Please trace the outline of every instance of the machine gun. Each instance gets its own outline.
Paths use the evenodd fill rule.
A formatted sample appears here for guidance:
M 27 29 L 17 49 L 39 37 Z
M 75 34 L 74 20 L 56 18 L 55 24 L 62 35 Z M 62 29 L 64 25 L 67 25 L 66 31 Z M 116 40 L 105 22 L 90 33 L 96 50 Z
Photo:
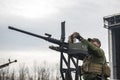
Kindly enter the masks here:
M 64 42 L 65 40 L 65 22 L 61 22 L 61 38 L 60 40 L 52 38 L 50 37 L 53 35 L 46 33 L 44 34 L 47 36 L 43 36 L 36 34 L 23 30 L 10 26 L 8 26 L 9 29 L 17 31 L 23 33 L 39 38 L 43 39 L 47 41 L 58 45 L 57 47 L 53 46 L 49 46 L 50 49 L 58 51 L 61 53 L 60 62 L 60 70 L 61 76 L 63 80 L 73 80 L 72 74 L 75 73 L 75 80 L 81 80 L 80 73 L 79 65 L 78 64 L 79 62 L 77 61 L 85 59 L 83 58 L 88 54 L 87 50 L 88 52 L 86 45 L 85 45 L 82 43 L 72 43 L 70 44 L 66 42 Z M 66 53 L 67 53 L 68 57 L 66 58 L 67 57 L 63 54 Z M 74 66 L 74 69 L 71 65 L 71 62 Z M 65 64 L 67 68 L 66 68 L 62 65 Z
M 4 68 L 5 67 L 9 66 L 9 64 L 16 62 L 18 61 L 16 60 L 12 61 L 11 62 L 9 58 L 8 60 L 9 62 L 2 65 L 0 65 L 0 69 Z

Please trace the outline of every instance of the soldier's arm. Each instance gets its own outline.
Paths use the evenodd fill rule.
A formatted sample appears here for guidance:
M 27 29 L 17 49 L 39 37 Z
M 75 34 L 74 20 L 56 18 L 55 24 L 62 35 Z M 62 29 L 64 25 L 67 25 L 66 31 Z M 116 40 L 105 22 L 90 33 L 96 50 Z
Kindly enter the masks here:
M 78 32 L 74 32 L 72 35 L 73 38 L 73 35 L 75 39 L 76 38 L 80 41 L 84 43 L 90 50 L 92 50 L 93 53 L 91 53 L 97 56 L 99 56 L 99 57 L 104 55 L 104 51 L 102 49 L 98 48 L 92 44 L 87 40 L 82 37 Z
M 94 53 L 90 53 L 93 54 L 99 57 L 104 55 L 104 51 L 102 49 L 95 46 L 85 39 L 83 39 L 82 42 L 87 45 L 87 47 Z

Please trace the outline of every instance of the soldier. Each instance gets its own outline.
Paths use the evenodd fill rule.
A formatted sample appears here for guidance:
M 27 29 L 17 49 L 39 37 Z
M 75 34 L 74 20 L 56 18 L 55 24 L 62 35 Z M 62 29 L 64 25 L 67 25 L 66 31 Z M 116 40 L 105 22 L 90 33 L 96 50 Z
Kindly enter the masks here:
M 69 43 L 73 43 L 75 38 L 76 38 L 83 43 L 86 44 L 86 45 L 88 49 L 88 54 L 89 52 L 88 57 L 87 55 L 83 61 L 82 68 L 83 79 L 86 80 L 106 80 L 106 79 L 103 73 L 103 66 L 106 62 L 105 54 L 104 51 L 99 47 L 101 47 L 101 43 L 99 39 L 95 38 L 91 39 L 90 38 L 87 40 L 83 38 L 83 37 L 78 34 L 80 33 L 74 32 L 73 34 L 69 36 L 69 40 L 68 41 Z

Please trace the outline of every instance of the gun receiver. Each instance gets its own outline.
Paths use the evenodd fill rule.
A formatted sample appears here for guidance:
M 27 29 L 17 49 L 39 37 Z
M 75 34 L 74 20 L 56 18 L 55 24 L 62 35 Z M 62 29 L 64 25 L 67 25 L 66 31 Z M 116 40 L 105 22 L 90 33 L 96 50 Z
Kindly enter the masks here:
M 12 27 L 13 26 L 8 26 L 9 29 L 13 30 L 24 33 L 29 35 L 43 39 L 47 41 L 55 44 L 64 46 L 64 47 L 68 48 L 68 43 L 64 42 L 64 43 L 60 40 L 59 40 L 52 38 L 51 39 L 51 35 L 46 33 L 44 34 L 48 36 L 48 37 L 43 36 L 39 35 L 29 32 L 16 28 Z
M 1 65 L 0 64 L 0 69 L 1 69 L 5 67 L 9 66 L 9 64 L 16 62 L 17 62 L 17 60 L 11 61 L 9 59 L 9 62 L 5 64 Z

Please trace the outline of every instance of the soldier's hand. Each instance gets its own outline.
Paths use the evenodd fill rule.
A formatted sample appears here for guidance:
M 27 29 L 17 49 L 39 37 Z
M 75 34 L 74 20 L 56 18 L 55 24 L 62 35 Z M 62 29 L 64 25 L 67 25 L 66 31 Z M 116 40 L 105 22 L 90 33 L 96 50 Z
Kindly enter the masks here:
M 82 38 L 78 32 L 75 32 L 69 36 L 68 43 L 73 43 L 75 38 L 81 41 Z
M 72 36 L 69 36 L 68 39 L 68 43 L 73 43 L 73 39 Z
M 74 32 L 72 35 L 73 38 L 76 38 L 81 35 L 77 32 Z
M 76 38 L 76 36 L 77 32 L 75 32 L 71 34 L 68 38 L 68 43 L 73 43 L 75 38 Z
M 82 37 L 78 32 L 74 32 L 73 35 L 73 37 L 81 41 L 81 39 L 84 39 Z

